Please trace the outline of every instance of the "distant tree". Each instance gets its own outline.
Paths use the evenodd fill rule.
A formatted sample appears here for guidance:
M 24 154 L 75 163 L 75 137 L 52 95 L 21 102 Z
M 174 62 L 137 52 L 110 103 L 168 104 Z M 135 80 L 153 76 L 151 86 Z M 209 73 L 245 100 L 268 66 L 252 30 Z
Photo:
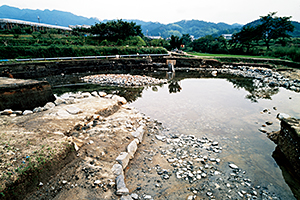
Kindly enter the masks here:
M 172 35 L 171 37 L 170 44 L 173 49 L 178 48 L 176 49 L 180 49 L 180 48 L 182 44 L 183 38 L 180 38 L 177 36 Z
M 131 36 L 143 36 L 142 32 L 141 27 L 140 25 L 136 25 L 136 23 L 132 22 L 127 22 L 122 20 L 118 20 L 116 21 L 109 21 L 106 23 L 96 23 L 95 25 L 91 26 L 91 33 L 95 35 L 101 40 L 107 39 L 108 40 L 113 41 L 124 40 Z
M 244 26 L 241 31 L 233 35 L 232 41 L 236 43 L 238 43 L 243 46 L 246 47 L 246 52 L 248 53 L 253 45 L 253 41 L 258 41 L 262 37 L 261 33 L 262 34 L 256 27 L 253 27 L 249 25 L 248 26 Z
M 265 43 L 267 47 L 268 51 L 269 50 L 270 44 L 271 39 L 286 38 L 287 38 L 291 37 L 288 32 L 293 32 L 294 28 L 294 24 L 293 26 L 290 20 L 291 18 L 292 17 L 279 17 L 275 16 L 276 12 L 272 12 L 265 16 L 261 16 L 260 18 L 261 24 L 257 26 L 258 31 L 261 33 L 261 38 Z
M 191 43 L 192 42 L 191 37 L 189 34 L 183 34 L 181 38 L 182 40 L 182 44 L 187 45 L 185 46 L 189 46 Z
M 294 25 L 290 22 L 291 17 L 279 17 L 275 16 L 276 12 L 271 12 L 273 13 L 270 13 L 266 16 L 261 16 L 256 26 L 244 26 L 240 32 L 235 34 L 234 35 L 234 40 L 246 46 L 247 46 L 248 51 L 251 46 L 251 42 L 254 41 L 262 40 L 264 41 L 266 46 L 268 51 L 270 47 L 270 42 L 273 38 L 275 40 L 279 38 L 288 38 L 292 37 L 288 33 L 293 32 L 294 28 Z
M 193 50 L 198 52 L 207 53 L 211 53 L 212 51 L 213 41 L 214 43 L 215 38 L 213 36 L 209 35 L 207 35 L 207 36 L 199 38 L 199 39 L 193 41 Z

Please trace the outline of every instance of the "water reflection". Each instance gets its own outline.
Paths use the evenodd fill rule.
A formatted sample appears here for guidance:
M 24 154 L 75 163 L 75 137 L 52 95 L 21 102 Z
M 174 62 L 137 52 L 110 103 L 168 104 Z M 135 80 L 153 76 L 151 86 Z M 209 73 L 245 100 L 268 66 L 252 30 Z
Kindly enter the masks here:
M 172 80 L 168 82 L 169 86 L 168 84 L 169 92 L 170 93 L 176 93 L 181 91 L 182 89 L 180 85 L 179 86 L 179 81 L 176 81 Z
M 248 94 L 247 94 L 245 98 L 251 100 L 251 102 L 258 102 L 258 99 L 267 99 L 271 100 L 272 99 L 271 97 L 279 92 L 279 88 L 272 88 L 263 83 L 262 83 L 257 80 L 249 78 L 227 78 L 228 81 L 232 83 L 233 83 L 234 88 L 240 89 L 244 89 L 250 93 Z
M 178 72 L 174 73 L 166 72 L 159 72 L 155 73 L 151 72 L 144 72 L 139 74 L 143 74 L 157 78 L 168 78 L 168 85 L 169 93 L 177 93 L 182 92 L 181 81 L 185 79 L 198 78 L 210 78 L 225 79 L 233 84 L 233 87 L 239 89 L 243 89 L 250 93 L 244 97 L 252 102 L 258 102 L 259 99 L 267 99 L 271 100 L 273 95 L 277 94 L 279 92 L 279 88 L 272 88 L 256 80 L 249 78 L 235 77 L 227 75 L 218 74 L 218 77 L 214 77 L 210 74 L 196 71 L 190 71 L 188 72 Z M 84 76 L 89 74 L 78 74 L 53 76 L 44 78 L 45 80 L 49 81 L 53 88 L 54 93 L 60 95 L 67 92 L 82 92 L 102 91 L 119 95 L 124 97 L 129 102 L 133 102 L 143 95 L 142 94 L 143 90 L 148 88 L 148 86 L 137 88 L 128 88 L 108 86 L 102 86 L 90 84 L 82 83 L 80 77 Z M 162 87 L 162 84 L 157 86 L 151 86 L 152 91 L 157 92 L 159 87 Z M 133 73 L 137 75 L 137 72 Z
M 300 181 L 299 177 L 297 178 L 295 178 L 295 173 L 293 172 L 293 168 L 289 162 L 285 157 L 285 156 L 281 151 L 278 146 L 277 146 L 275 150 L 272 155 L 272 157 L 273 157 L 280 168 L 282 172 L 282 174 L 286 182 L 289 186 L 293 192 L 296 198 L 296 199 L 300 199 Z

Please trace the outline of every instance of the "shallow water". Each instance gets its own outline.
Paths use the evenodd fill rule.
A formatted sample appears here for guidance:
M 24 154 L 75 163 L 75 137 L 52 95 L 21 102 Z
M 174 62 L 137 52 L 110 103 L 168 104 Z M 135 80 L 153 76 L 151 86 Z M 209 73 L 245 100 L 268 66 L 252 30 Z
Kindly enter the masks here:
M 274 193 L 281 199 L 296 199 L 286 181 L 295 186 L 295 178 L 284 171 L 282 171 L 272 156 L 276 146 L 273 142 L 268 139 L 266 135 L 258 130 L 267 121 L 273 122 L 273 124 L 264 128 L 269 132 L 280 130 L 279 120 L 275 118 L 278 113 L 285 113 L 296 118 L 300 118 L 300 94 L 283 88 L 267 88 L 250 79 L 223 76 L 215 78 L 203 78 L 204 75 L 197 72 L 181 73 L 176 73 L 175 75 L 165 74 L 165 72 L 150 73 L 150 75 L 157 78 L 170 78 L 168 84 L 158 86 L 135 88 L 104 87 L 95 85 L 83 84 L 77 84 L 78 80 L 73 81 L 75 85 L 68 87 L 62 87 L 54 88 L 54 93 L 61 94 L 67 92 L 90 91 L 105 91 L 123 96 L 129 101 L 131 106 L 133 106 L 143 113 L 163 123 L 164 126 L 170 128 L 170 132 L 176 132 L 189 135 L 190 134 L 200 138 L 205 136 L 219 142 L 223 149 L 219 156 L 222 161 L 220 168 L 225 174 L 228 170 L 228 163 L 234 163 L 247 172 L 247 176 L 252 180 L 253 185 L 259 185 L 266 188 L 270 193 Z M 266 108 L 269 112 L 261 112 Z
M 272 156 L 276 146 L 273 142 L 268 139 L 266 135 L 258 130 L 267 121 L 272 121 L 273 125 L 265 127 L 266 131 L 278 131 L 280 128 L 279 120 L 276 119 L 276 115 L 282 112 L 300 119 L 300 94 L 282 88 L 269 90 L 262 89 L 263 92 L 257 92 L 263 88 L 250 87 L 253 80 L 247 80 L 245 84 L 236 84 L 236 80 L 217 78 L 187 78 L 177 81 L 169 81 L 173 83 L 159 87 L 154 87 L 143 90 L 141 97 L 130 104 L 147 115 L 160 121 L 172 131 L 187 134 L 191 134 L 199 137 L 206 136 L 219 142 L 223 148 L 223 152 L 220 155 L 224 171 L 229 162 L 233 162 L 241 168 L 246 171 L 249 177 L 255 185 L 260 185 L 268 188 L 269 192 L 274 193 L 282 199 L 295 199 L 291 190 L 285 181 L 281 170 Z M 270 109 L 267 113 L 261 112 L 265 109 Z M 171 87 L 175 85 L 175 89 Z

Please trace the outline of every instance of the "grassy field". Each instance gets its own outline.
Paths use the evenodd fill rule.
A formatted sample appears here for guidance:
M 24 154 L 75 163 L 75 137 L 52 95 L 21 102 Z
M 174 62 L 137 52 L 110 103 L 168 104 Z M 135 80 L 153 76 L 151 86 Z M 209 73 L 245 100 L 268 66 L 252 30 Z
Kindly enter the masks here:
M 265 56 L 257 56 L 243 55 L 239 55 L 223 54 L 213 54 L 205 53 L 191 52 L 187 52 L 188 54 L 196 56 L 205 57 L 222 57 L 239 58 L 253 58 L 270 59 L 275 59 L 280 60 L 277 58 Z

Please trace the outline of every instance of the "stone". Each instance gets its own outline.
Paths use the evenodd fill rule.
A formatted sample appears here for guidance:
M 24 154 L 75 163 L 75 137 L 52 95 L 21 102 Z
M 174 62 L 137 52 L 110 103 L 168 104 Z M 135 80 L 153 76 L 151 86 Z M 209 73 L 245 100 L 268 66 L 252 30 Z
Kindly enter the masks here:
M 13 114 L 22 115 L 23 112 L 21 111 L 13 111 Z
M 35 113 L 42 112 L 44 109 L 41 107 L 37 107 L 33 109 L 34 114 Z
M 33 114 L 34 113 L 30 110 L 25 110 L 23 113 L 23 115 Z
M 120 199 L 121 200 L 132 200 L 133 198 L 129 195 L 122 195 Z
M 143 124 L 142 126 L 138 127 L 136 131 L 131 133 L 133 137 L 137 138 L 139 141 L 141 143 L 143 139 L 144 132 L 145 132 Z
M 283 119 L 287 119 L 291 117 L 287 114 L 283 113 L 279 113 L 277 116 L 278 119 L 282 120 Z
M 274 123 L 271 121 L 266 121 L 265 123 L 268 125 L 272 125 Z
M 129 158 L 132 159 L 134 158 L 134 155 L 138 147 L 137 148 L 137 144 L 135 140 L 133 140 L 127 147 L 127 151 L 129 155 Z
M 263 128 L 259 128 L 258 130 L 263 133 L 266 133 L 268 131 Z
M 94 183 L 94 185 L 99 185 L 101 182 L 101 180 L 95 180 Z
M 71 107 L 69 107 L 65 110 L 69 113 L 75 115 L 83 112 L 82 111 L 80 108 L 73 106 Z
M 94 91 L 90 94 L 95 97 L 99 97 L 99 94 L 95 91 Z
M 138 194 L 134 193 L 131 194 L 132 199 L 137 200 L 139 198 Z
M 56 101 L 55 99 L 54 103 L 56 106 L 63 104 L 66 104 L 66 100 L 62 98 L 56 98 Z
M 104 97 L 108 94 L 107 93 L 99 91 L 98 93 L 100 97 Z
M 8 115 L 13 114 L 13 111 L 10 109 L 6 109 L 2 111 L 1 110 L 0 115 Z
M 117 158 L 116 159 L 117 162 L 122 165 L 122 168 L 125 169 L 129 162 L 130 155 L 126 152 L 121 152 Z
M 165 139 L 167 137 L 159 135 L 155 135 L 156 139 L 161 141 Z
M 112 99 L 117 101 L 118 103 L 123 105 L 127 103 L 127 100 L 123 97 L 121 97 L 117 95 L 113 95 Z
M 144 198 L 145 199 L 150 199 L 151 200 L 153 198 L 149 195 L 145 195 Z
M 112 171 L 115 176 L 118 176 L 123 174 L 123 170 L 122 165 L 118 164 L 114 164 L 112 168 Z
M 129 191 L 125 184 L 124 177 L 123 175 L 118 175 L 120 176 L 117 176 L 116 180 L 117 190 L 116 194 L 120 196 L 123 195 L 125 195 L 129 193 Z
M 52 102 L 48 102 L 44 107 L 45 110 L 47 110 L 51 109 L 55 107 L 55 104 Z
M 88 98 L 92 96 L 89 92 L 85 92 L 81 94 L 84 98 Z
M 233 169 L 239 169 L 237 168 L 239 167 L 234 164 L 229 164 L 229 167 Z

